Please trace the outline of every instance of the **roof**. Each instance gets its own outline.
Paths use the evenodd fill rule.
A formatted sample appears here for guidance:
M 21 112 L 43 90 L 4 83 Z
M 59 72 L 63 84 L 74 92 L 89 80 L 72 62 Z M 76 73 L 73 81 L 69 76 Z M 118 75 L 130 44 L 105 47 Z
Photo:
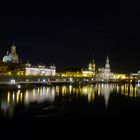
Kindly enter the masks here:
M 9 55 L 7 55 L 3 57 L 3 62 L 5 62 L 12 61 L 12 57 Z

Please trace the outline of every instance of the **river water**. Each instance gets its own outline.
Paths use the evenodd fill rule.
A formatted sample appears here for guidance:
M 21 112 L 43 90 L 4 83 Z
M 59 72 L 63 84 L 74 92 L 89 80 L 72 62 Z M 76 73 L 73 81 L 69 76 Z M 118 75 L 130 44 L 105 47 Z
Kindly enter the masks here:
M 0 121 L 1 129 L 5 132 L 12 132 L 12 133 L 16 131 L 23 136 L 26 136 L 26 132 L 29 136 L 36 135 L 38 131 L 40 136 L 45 136 L 48 131 L 48 136 L 57 136 L 54 134 L 58 134 L 58 137 L 64 137 L 65 133 L 68 137 L 77 137 L 79 138 L 84 136 L 87 139 L 89 136 L 97 139 L 101 138 L 105 138 L 107 136 L 112 136 L 112 138 L 119 136 L 125 136 L 125 132 L 131 133 L 134 129 L 135 125 L 139 125 L 140 109 L 140 89 L 138 85 L 124 84 L 93 84 L 89 85 L 79 86 L 71 85 L 43 86 L 42 86 L 31 89 L 22 90 L 22 88 L 18 90 L 0 90 Z M 25 130 L 29 130 L 25 132 Z

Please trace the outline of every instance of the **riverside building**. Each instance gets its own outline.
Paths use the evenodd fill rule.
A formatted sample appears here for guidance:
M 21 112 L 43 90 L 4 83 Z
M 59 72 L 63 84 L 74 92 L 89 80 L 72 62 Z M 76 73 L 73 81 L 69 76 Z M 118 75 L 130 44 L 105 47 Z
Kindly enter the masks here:
M 11 47 L 11 51 L 9 53 L 8 50 L 6 55 L 5 55 L 0 63 L 0 75 L 5 75 L 9 76 L 12 75 L 16 75 L 21 76 L 19 75 L 24 75 L 31 76 L 29 75 L 36 76 L 54 76 L 56 72 L 56 67 L 54 65 L 46 67 L 45 65 L 40 65 L 32 66 L 32 65 L 28 63 L 30 62 L 24 63 L 20 62 L 19 60 L 19 56 L 17 52 L 16 51 L 16 47 L 14 42 Z

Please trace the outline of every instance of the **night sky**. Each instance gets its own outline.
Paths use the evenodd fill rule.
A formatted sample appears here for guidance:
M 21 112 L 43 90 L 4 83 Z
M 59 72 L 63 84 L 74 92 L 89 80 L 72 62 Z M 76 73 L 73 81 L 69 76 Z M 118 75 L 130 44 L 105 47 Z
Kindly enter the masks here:
M 140 9 L 138 3 L 124 3 L 120 2 L 114 3 L 110 2 L 106 3 L 100 1 L 92 3 L 92 5 L 86 7 L 78 6 L 72 6 L 68 4 L 66 6 L 62 6 L 59 2 L 59 5 L 55 4 L 43 3 L 32 2 L 30 3 L 24 3 L 20 2 L 3 3 L 0 6 L 0 60 L 5 55 L 7 50 L 10 50 L 11 45 L 14 40 L 19 54 L 22 61 L 29 60 L 32 64 L 36 64 L 41 62 L 47 65 L 54 63 L 58 69 L 62 69 L 73 66 L 80 67 L 86 67 L 90 60 L 94 58 L 96 63 L 97 67 L 104 67 L 107 54 L 110 59 L 111 68 L 113 72 L 118 72 L 122 73 L 127 72 L 137 72 L 140 68 L 140 50 L 139 52 L 140 40 L 139 36 L 140 32 Z

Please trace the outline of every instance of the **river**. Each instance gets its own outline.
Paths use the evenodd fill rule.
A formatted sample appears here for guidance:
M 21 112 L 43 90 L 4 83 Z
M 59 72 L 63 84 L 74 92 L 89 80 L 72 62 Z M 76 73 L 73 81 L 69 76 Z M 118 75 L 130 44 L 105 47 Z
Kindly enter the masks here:
M 35 88 L 22 90 L 22 88 L 18 90 L 0 90 L 0 122 L 1 126 L 0 128 L 4 131 L 13 132 L 12 130 L 16 131 L 22 135 L 25 133 L 23 130 L 28 130 L 27 134 L 31 136 L 38 134 L 34 132 L 41 132 L 43 136 L 48 130 L 48 136 L 52 136 L 58 132 L 58 134 L 63 133 L 71 136 L 75 136 L 79 137 L 79 133 L 83 133 L 85 138 L 87 138 L 93 134 L 93 138 L 97 137 L 99 138 L 101 137 L 100 132 L 106 136 L 112 134 L 114 135 L 119 134 L 124 135 L 123 131 L 127 130 L 134 130 L 134 124 L 138 124 L 140 115 L 140 88 L 138 85 L 124 84 L 113 84 L 101 83 L 99 84 L 93 84 L 81 86 L 81 85 L 73 86 L 75 85 L 68 85 L 46 86 L 40 86 Z M 120 127 L 118 131 L 117 131 L 117 127 Z M 130 129 L 127 128 L 131 125 Z M 117 132 L 121 131 L 120 133 Z

